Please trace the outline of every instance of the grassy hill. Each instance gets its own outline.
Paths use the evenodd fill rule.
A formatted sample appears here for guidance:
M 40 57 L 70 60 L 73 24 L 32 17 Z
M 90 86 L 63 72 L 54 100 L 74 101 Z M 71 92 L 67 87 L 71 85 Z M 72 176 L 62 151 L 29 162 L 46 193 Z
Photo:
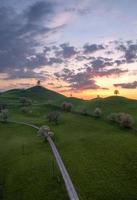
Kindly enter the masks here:
M 137 125 L 137 100 L 129 99 L 124 97 L 118 96 L 109 96 L 111 97 L 103 98 L 98 98 L 90 100 L 86 105 L 86 108 L 89 113 L 92 113 L 95 108 L 98 107 L 102 109 L 103 115 L 103 116 L 107 116 L 109 113 L 114 112 L 125 112 L 131 114 L 135 119 Z
M 55 134 L 54 140 L 73 181 L 79 195 L 82 200 L 111 200 L 122 199 L 127 200 L 136 199 L 137 177 L 137 137 L 135 133 L 129 130 L 121 129 L 114 125 L 101 120 L 97 120 L 93 118 L 67 113 L 61 113 L 59 125 L 50 124 L 45 117 L 46 113 L 55 109 L 52 105 L 42 105 L 38 106 L 32 105 L 32 113 L 28 114 L 22 114 L 17 106 L 10 107 L 10 119 L 28 121 L 40 126 L 45 124 L 49 125 Z M 46 196 L 46 200 L 64 200 L 68 198 L 62 181 L 58 182 L 56 177 L 60 176 L 57 169 L 55 171 L 55 177 L 52 176 L 52 165 L 53 157 L 51 152 L 47 143 L 45 143 L 38 137 L 33 129 L 23 126 L 8 124 L 0 124 L 0 156 L 1 160 L 0 167 L 0 176 L 1 196 L 3 191 L 4 199 L 13 200 L 13 199 L 20 200 L 32 199 L 39 200 L 44 200 Z
M 109 113 L 114 112 L 126 112 L 133 115 L 136 121 L 137 121 L 137 112 L 136 114 L 137 106 L 137 100 L 129 99 L 124 97 L 118 96 L 112 96 L 105 98 L 97 98 L 89 100 L 83 100 L 78 98 L 72 97 L 67 97 L 54 91 L 48 89 L 40 86 L 36 86 L 26 89 L 15 89 L 11 90 L 1 93 L 0 98 L 0 102 L 11 104 L 15 103 L 18 104 L 19 102 L 19 98 L 25 96 L 31 99 L 34 105 L 35 104 L 52 104 L 60 106 L 62 102 L 67 101 L 67 102 L 71 102 L 73 105 L 73 110 L 82 112 L 81 111 L 85 108 L 89 114 L 92 114 L 95 108 L 98 107 L 102 109 L 103 115 L 105 118 Z
M 28 89 L 15 89 L 11 90 L 1 93 L 0 98 L 1 102 L 2 100 L 5 101 L 10 102 L 14 101 L 15 102 L 19 101 L 19 98 L 22 97 L 26 97 L 30 98 L 33 102 L 34 103 L 45 103 L 49 102 L 58 104 L 63 101 L 66 97 L 65 96 L 58 93 L 54 91 L 48 89 L 41 86 L 35 86 Z

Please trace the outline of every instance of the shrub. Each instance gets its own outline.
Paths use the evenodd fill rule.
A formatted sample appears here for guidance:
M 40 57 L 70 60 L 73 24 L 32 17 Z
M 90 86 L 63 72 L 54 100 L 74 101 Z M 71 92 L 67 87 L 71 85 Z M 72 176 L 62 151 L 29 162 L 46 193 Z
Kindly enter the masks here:
M 55 111 L 54 111 L 52 112 L 51 112 L 47 114 L 47 118 L 49 122 L 55 122 L 53 123 L 57 124 L 59 120 L 59 112 Z
M 94 115 L 96 118 L 100 118 L 102 114 L 102 112 L 100 108 L 96 108 L 94 111 Z
M 63 111 L 70 112 L 71 111 L 73 106 L 72 103 L 68 102 L 63 102 L 61 106 L 61 107 Z
M 8 109 L 3 109 L 2 111 L 1 109 L 0 116 L 0 120 L 4 122 L 7 122 L 8 118 Z

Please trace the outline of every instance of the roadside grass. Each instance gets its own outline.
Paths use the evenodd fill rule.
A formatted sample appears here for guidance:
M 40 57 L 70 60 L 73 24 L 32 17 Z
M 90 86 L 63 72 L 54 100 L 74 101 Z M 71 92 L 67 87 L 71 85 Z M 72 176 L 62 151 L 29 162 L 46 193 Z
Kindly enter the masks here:
M 37 132 L 33 129 L 29 127 L 22 125 L 17 125 L 9 123 L 7 124 L 0 123 L 0 195 L 1 199 L 8 200 L 22 200 L 31 199 L 40 200 L 47 199 L 45 200 L 64 199 L 68 199 L 62 178 L 56 166 L 50 149 L 49 148 L 48 144 L 43 141 L 37 136 Z M 59 176 L 60 182 L 57 181 Z M 54 162 L 54 170 L 53 167 L 53 160 Z

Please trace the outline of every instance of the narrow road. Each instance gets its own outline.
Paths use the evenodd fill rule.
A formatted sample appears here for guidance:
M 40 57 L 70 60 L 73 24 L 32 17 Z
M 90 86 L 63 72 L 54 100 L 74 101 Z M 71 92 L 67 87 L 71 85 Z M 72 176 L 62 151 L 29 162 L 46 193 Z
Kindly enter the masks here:
M 58 166 L 64 181 L 68 195 L 70 199 L 71 200 L 79 200 L 79 198 L 72 182 L 70 177 L 64 164 L 57 148 L 55 144 L 51 138 L 50 136 L 46 137 L 47 135 L 45 136 L 50 146 L 54 156 L 56 160 L 56 162 Z M 29 123 L 16 121 L 7 121 L 9 122 L 19 124 L 26 125 L 36 129 L 39 130 L 39 127 Z

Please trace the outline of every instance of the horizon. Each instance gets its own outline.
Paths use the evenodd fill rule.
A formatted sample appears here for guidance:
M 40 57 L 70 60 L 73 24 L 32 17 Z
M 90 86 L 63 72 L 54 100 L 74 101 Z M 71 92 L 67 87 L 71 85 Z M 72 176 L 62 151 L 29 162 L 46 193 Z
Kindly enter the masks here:
M 104 99 L 112 97 L 125 98 L 132 100 L 137 100 L 135 97 L 135 99 L 133 98 L 128 98 L 119 94 L 118 95 L 114 94 L 114 92 L 109 96 L 103 96 L 105 97 L 101 96 L 98 95 L 92 98 L 82 98 L 74 96 L 67 96 L 63 94 L 62 95 L 66 96 L 64 97 L 73 98 L 77 98 L 85 101 L 92 100 L 97 98 Z M 49 89 L 41 85 L 35 85 L 30 87 L 24 88 L 13 88 L 6 90 L 0 91 L 0 94 L 6 92 L 8 92 L 12 90 L 25 90 L 30 89 L 36 87 L 41 87 L 45 89 L 47 89 L 51 91 L 55 92 L 57 91 Z M 57 92 L 58 94 L 62 94 L 58 92 Z
M 0 36 L 1 34 L 0 43 L 0 91 L 4 90 L 8 90 L 16 88 L 26 88 L 34 86 L 39 79 L 43 87 L 57 92 L 69 97 L 71 96 L 83 99 L 93 99 L 98 95 L 103 98 L 113 96 L 114 90 L 118 89 L 121 94 L 118 95 L 132 99 L 137 99 L 137 14 L 136 9 L 137 5 L 137 1 L 123 0 L 117 1 L 104 0 L 103 2 L 100 0 L 71 0 L 67 2 L 64 0 L 21 0 L 20 2 L 16 0 L 6 0 L 0 2 Z

